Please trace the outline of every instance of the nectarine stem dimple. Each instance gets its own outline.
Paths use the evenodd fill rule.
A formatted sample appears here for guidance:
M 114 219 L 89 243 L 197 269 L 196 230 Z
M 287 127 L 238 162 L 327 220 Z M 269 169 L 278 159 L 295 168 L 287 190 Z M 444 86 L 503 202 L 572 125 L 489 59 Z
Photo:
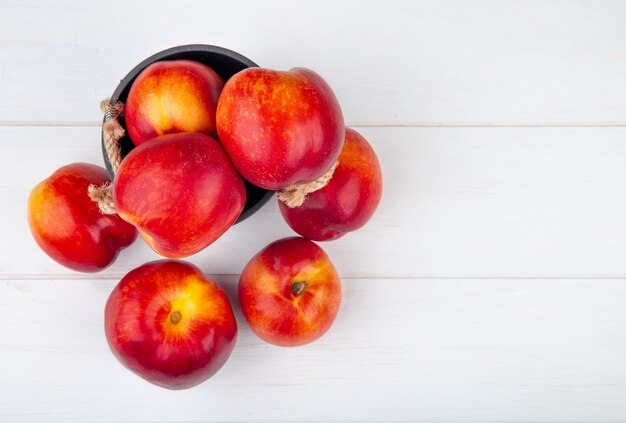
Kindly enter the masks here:
M 291 289 L 292 293 L 297 296 L 298 295 L 302 294 L 305 290 L 307 286 L 307 285 L 306 281 L 297 281 L 292 284 Z
M 176 324 L 179 323 L 182 317 L 181 313 L 179 311 L 175 311 L 170 314 L 169 319 L 172 324 Z

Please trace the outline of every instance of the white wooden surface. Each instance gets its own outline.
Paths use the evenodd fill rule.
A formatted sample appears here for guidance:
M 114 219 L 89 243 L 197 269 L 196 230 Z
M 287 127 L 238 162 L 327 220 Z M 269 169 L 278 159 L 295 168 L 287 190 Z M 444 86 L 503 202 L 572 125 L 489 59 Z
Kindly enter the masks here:
M 626 1 L 391 1 L 299 2 L 273 1 L 89 2 L 3 1 L 0 23 L 0 200 L 0 422 L 374 421 L 626 421 Z M 307 66 L 321 73 L 335 89 L 348 121 L 370 139 L 381 160 L 385 181 L 383 200 L 376 216 L 363 230 L 324 246 L 344 278 L 344 302 L 337 322 L 326 336 L 310 346 L 288 350 L 266 345 L 253 336 L 239 313 L 240 336 L 231 360 L 213 379 L 189 391 L 171 392 L 150 385 L 123 369 L 110 353 L 103 335 L 103 306 L 113 285 L 130 269 L 157 257 L 139 240 L 106 271 L 91 276 L 72 272 L 54 263 L 39 251 L 27 230 L 25 203 L 31 187 L 64 163 L 81 161 L 101 164 L 97 104 L 138 61 L 164 48 L 186 43 L 208 43 L 231 48 L 270 68 Z M 292 234 L 272 203 L 191 260 L 222 283 L 235 303 L 237 274 L 252 254 L 274 239 Z

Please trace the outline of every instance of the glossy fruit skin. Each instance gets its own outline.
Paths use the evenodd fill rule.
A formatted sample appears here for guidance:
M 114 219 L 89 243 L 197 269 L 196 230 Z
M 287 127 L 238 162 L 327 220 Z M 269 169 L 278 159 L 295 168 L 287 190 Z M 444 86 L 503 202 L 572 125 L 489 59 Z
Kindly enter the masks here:
M 243 313 L 254 333 L 266 342 L 280 346 L 296 346 L 309 343 L 321 337 L 330 327 L 336 318 L 341 301 L 341 286 L 339 277 L 330 259 L 322 249 L 311 241 L 299 237 L 283 238 L 271 243 L 254 256 L 246 266 L 241 275 L 238 289 L 240 302 Z M 297 296 L 293 290 L 293 284 L 305 281 L 307 287 Z
M 96 203 L 88 197 L 88 188 L 90 184 L 101 185 L 110 181 L 106 170 L 102 167 L 86 163 L 73 163 L 60 168 L 49 177 L 37 185 L 31 192 L 28 200 L 27 215 L 30 230 L 36 242 L 47 255 L 62 265 L 74 270 L 84 272 L 97 272 L 109 266 L 116 258 L 120 250 L 129 245 L 136 239 L 137 234 L 135 228 L 116 215 L 105 215 L 100 212 Z
M 136 226 L 140 234 L 154 251 L 168 258 L 181 258 L 197 253 L 212 243 L 231 227 L 243 210 L 246 194 L 243 182 L 218 142 L 209 136 L 196 133 L 178 133 L 158 137 L 133 149 L 123 160 L 115 176 L 113 187 L 113 200 L 120 217 Z
M 336 239 L 365 225 L 375 212 L 382 196 L 382 171 L 376 154 L 366 139 L 353 129 L 347 128 L 346 135 L 342 151 L 339 157 L 339 164 L 328 184 L 324 187 L 308 195 L 301 206 L 291 208 L 279 201 L 280 212 L 286 221 L 293 230 L 302 236 L 315 241 L 327 241 Z
M 256 185 L 266 189 L 279 190 L 296 183 L 306 183 L 314 181 L 328 171 L 335 162 L 341 150 L 344 134 L 344 120 L 338 101 L 328 84 L 316 72 L 303 68 L 295 68 L 288 71 L 279 71 L 261 68 L 249 68 L 236 74 L 228 80 L 219 99 L 217 111 L 217 127 L 220 140 L 235 166 L 245 179 Z
M 197 385 L 214 375 L 226 362 L 234 347 L 237 335 L 237 325 L 229 300 L 222 289 L 191 264 L 175 260 L 160 260 L 145 264 L 129 272 L 118 284 L 109 296 L 105 309 L 105 332 L 108 343 L 113 353 L 124 366 L 151 383 L 170 389 L 184 389 Z M 172 316 L 178 311 L 178 321 Z
M 194 132 L 203 133 L 214 137 L 217 136 L 215 118 L 218 99 L 224 84 L 223 79 L 209 66 L 190 60 L 173 60 L 153 63 L 142 71 L 131 86 L 125 107 L 124 117 L 128 134 L 135 145 L 139 145 L 155 137 L 165 134 L 183 132 Z

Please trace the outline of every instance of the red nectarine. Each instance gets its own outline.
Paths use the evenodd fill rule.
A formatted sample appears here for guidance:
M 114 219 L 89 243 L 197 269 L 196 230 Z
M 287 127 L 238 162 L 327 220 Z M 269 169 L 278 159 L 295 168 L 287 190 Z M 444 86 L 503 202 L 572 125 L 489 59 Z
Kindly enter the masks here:
M 197 132 L 213 136 L 217 136 L 215 119 L 217 102 L 225 81 L 212 69 L 201 63 L 189 60 L 173 60 L 153 63 L 144 69 L 132 84 L 125 107 L 124 117 L 128 134 L 136 146 L 159 135 L 182 132 Z
M 184 389 L 199 384 L 213 375 L 224 365 L 234 347 L 237 334 L 237 325 L 227 296 L 217 284 L 204 276 L 198 268 L 190 264 L 174 260 L 161 260 L 148 263 L 131 271 L 122 279 L 109 296 L 105 309 L 105 334 L 112 352 L 124 366 L 150 382 L 169 389 Z
M 105 168 L 85 163 L 74 163 L 60 168 L 33 189 L 28 200 L 28 220 L 30 229 L 36 241 L 43 251 L 60 264 L 77 271 L 94 272 L 102 270 L 114 261 L 120 249 L 129 246 L 136 238 L 135 228 L 116 215 L 108 215 L 100 213 L 97 204 L 88 197 L 88 188 L 90 184 L 101 185 L 110 181 Z
M 374 213 L 380 201 L 382 193 L 382 173 L 376 154 L 366 139 L 354 130 L 346 127 L 346 135 L 342 151 L 338 159 L 339 164 L 327 185 L 320 189 L 307 195 L 303 205 L 291 208 L 284 203 L 279 201 L 280 212 L 291 228 L 299 234 L 307 238 L 318 241 L 323 241 L 336 239 L 365 225 Z
M 294 184 L 312 182 L 327 172 L 336 161 L 342 146 L 344 135 L 344 122 L 340 106 L 329 85 L 316 73 L 304 68 L 295 68 L 288 71 L 279 71 L 261 68 L 249 68 L 236 74 L 227 81 L 219 100 L 217 110 L 217 128 L 220 140 L 237 169 L 245 179 L 260 187 L 273 190 L 279 190 Z
M 280 239 L 268 245 L 253 257 L 243 270 L 239 283 L 239 297 L 243 313 L 251 328 L 259 337 L 267 342 L 281 346 L 295 346 L 309 343 L 317 339 L 327 331 L 335 320 L 341 301 L 341 287 L 339 277 L 330 259 L 322 249 L 311 241 L 298 237 Z
M 120 217 L 136 226 L 140 234 L 152 249 L 163 256 L 171 258 L 182 258 L 196 253 L 208 246 L 224 233 L 236 220 L 243 210 L 246 196 L 244 184 L 219 143 L 211 137 L 196 133 L 177 133 L 158 137 L 135 148 L 125 157 L 116 173 L 113 186 L 113 200 Z

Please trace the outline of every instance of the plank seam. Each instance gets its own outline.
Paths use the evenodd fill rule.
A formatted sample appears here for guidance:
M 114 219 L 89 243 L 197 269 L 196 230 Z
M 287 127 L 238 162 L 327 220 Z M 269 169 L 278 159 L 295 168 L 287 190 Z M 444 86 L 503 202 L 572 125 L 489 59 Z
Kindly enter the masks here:
M 554 121 L 502 121 L 498 122 L 468 121 L 453 121 L 449 122 L 431 121 L 390 121 L 376 122 L 352 121 L 345 124 L 351 127 L 397 127 L 420 128 L 571 128 L 583 128 L 626 127 L 626 122 L 616 121 L 574 121 L 570 122 Z M 0 127 L 101 127 L 101 121 L 38 121 L 0 120 Z
M 397 276 L 383 275 L 353 275 L 341 276 L 341 280 L 405 280 L 409 279 L 416 280 L 626 280 L 626 275 L 612 274 L 594 274 L 572 275 L 563 274 L 547 275 L 511 275 L 504 274 L 500 275 L 401 275 Z M 86 274 L 0 274 L 0 281 L 31 280 L 92 280 L 96 281 L 101 280 L 120 280 L 125 274 L 104 274 L 100 275 Z M 237 278 L 241 274 L 205 274 L 210 278 Z

